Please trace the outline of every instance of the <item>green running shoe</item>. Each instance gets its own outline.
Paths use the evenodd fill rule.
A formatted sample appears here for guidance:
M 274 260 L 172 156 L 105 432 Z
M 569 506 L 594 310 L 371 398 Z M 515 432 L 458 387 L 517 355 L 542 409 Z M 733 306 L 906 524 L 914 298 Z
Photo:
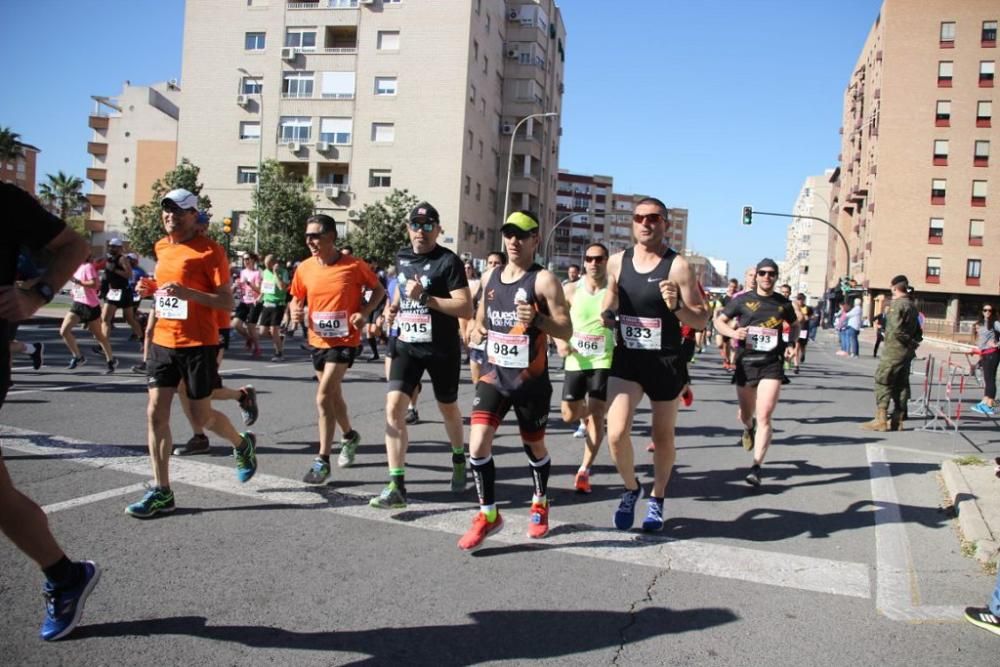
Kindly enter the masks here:
M 256 435 L 250 432 L 240 434 L 244 445 L 243 449 L 234 449 L 234 457 L 236 465 L 236 472 L 238 480 L 243 483 L 249 481 L 254 475 L 257 469 L 256 444 Z
M 451 480 L 451 492 L 457 494 L 463 493 L 466 488 L 466 464 L 464 461 L 461 463 L 453 463 L 453 472 Z
M 150 518 L 158 514 L 173 512 L 175 508 L 174 496 L 171 490 L 164 490 L 153 488 L 148 490 L 144 497 L 141 500 L 126 506 L 125 513 L 136 518 Z
M 372 498 L 368 504 L 372 507 L 383 509 L 398 509 L 407 507 L 406 495 L 399 490 L 394 482 L 390 482 L 382 491 L 379 496 Z
M 325 461 L 321 458 L 317 457 L 314 461 L 313 465 L 303 478 L 303 482 L 314 485 L 322 485 L 330 475 L 330 468 L 329 463 Z

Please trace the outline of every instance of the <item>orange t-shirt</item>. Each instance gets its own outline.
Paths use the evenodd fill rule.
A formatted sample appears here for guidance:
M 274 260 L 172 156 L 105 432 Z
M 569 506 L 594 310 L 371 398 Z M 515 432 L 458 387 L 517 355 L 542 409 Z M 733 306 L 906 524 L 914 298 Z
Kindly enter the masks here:
M 213 294 L 219 286 L 227 284 L 229 280 L 229 262 L 222 246 L 208 238 L 197 236 L 183 243 L 172 243 L 167 236 L 156 243 L 155 250 L 156 261 L 155 278 L 159 286 L 176 281 L 188 288 Z M 172 311 L 169 315 L 157 308 L 157 319 L 153 335 L 153 344 L 173 349 L 180 348 L 217 345 L 219 340 L 218 323 L 222 319 L 215 314 L 224 310 L 210 308 L 192 301 L 187 301 L 182 305 L 170 304 Z
M 353 256 L 343 255 L 333 265 L 321 265 L 315 257 L 311 257 L 302 262 L 296 270 L 289 289 L 290 294 L 299 301 L 308 300 L 309 316 L 309 344 L 317 348 L 352 347 L 360 346 L 360 332 L 348 323 L 349 316 L 361 310 L 363 290 L 373 289 L 381 283 L 366 263 Z

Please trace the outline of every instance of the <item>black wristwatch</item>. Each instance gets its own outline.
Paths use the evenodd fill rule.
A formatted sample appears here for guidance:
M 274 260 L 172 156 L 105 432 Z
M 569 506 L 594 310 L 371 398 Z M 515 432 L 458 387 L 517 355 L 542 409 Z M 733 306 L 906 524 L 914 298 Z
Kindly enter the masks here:
M 54 299 L 55 294 L 51 286 L 47 283 L 40 281 L 31 286 L 30 290 L 41 296 L 45 304 L 49 303 Z
M 426 291 L 421 293 L 421 294 L 418 298 L 418 303 L 422 306 L 426 306 L 431 295 Z

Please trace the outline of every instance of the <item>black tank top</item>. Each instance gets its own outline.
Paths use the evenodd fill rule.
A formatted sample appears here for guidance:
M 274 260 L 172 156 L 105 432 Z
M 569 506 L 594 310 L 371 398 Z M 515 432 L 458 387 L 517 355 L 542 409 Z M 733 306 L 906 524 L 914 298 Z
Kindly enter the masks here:
M 524 325 L 516 318 L 516 304 L 520 301 L 533 306 L 541 313 L 548 315 L 547 305 L 537 300 L 535 293 L 535 283 L 539 272 L 543 267 L 534 263 L 519 280 L 509 284 L 501 282 L 502 267 L 495 270 L 484 287 L 482 297 L 485 301 L 486 327 L 490 334 L 487 345 L 488 368 L 481 379 L 492 384 L 505 393 L 515 391 L 537 382 L 548 383 L 547 362 L 547 342 L 545 334 L 537 327 Z
M 111 289 L 123 289 L 128 287 L 129 280 L 116 273 L 115 270 L 121 268 L 120 261 L 121 257 L 109 257 L 106 265 L 105 272 L 106 281 Z
M 631 352 L 648 352 L 661 355 L 679 354 L 681 345 L 681 335 L 679 319 L 667 308 L 659 289 L 659 282 L 668 278 L 676 252 L 668 248 L 659 262 L 650 273 L 638 273 L 633 265 L 634 249 L 629 247 L 624 253 L 618 284 L 619 312 L 618 344 L 621 349 Z

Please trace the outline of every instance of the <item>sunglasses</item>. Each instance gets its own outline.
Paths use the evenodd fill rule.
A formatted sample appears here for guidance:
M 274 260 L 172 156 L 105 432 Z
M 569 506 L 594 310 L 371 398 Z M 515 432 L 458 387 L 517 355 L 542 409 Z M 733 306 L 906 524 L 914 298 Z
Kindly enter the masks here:
M 664 220 L 664 215 L 657 213 L 643 215 L 641 214 L 633 214 L 633 223 L 643 223 L 658 224 Z
M 585 256 L 583 260 L 587 263 L 603 263 L 606 258 L 602 255 L 600 256 Z
M 760 270 L 755 274 L 759 277 L 771 277 L 773 278 L 777 276 L 777 272 L 773 271 Z
M 193 209 L 184 209 L 172 203 L 167 203 L 162 206 L 162 210 L 173 214 L 177 214 L 186 212 Z
M 435 229 L 437 223 L 431 222 L 422 222 L 410 221 L 409 226 L 410 230 L 414 231 L 418 231 L 431 232 Z
M 984 308 L 982 311 L 982 312 L 987 313 L 992 313 L 994 309 L 990 308 Z
M 317 241 L 321 239 L 327 232 L 314 233 L 310 233 L 306 232 L 305 237 L 306 241 Z
M 527 239 L 532 236 L 532 232 L 526 232 L 522 230 L 509 230 L 501 232 L 505 239 L 509 239 L 513 238 L 522 241 Z

